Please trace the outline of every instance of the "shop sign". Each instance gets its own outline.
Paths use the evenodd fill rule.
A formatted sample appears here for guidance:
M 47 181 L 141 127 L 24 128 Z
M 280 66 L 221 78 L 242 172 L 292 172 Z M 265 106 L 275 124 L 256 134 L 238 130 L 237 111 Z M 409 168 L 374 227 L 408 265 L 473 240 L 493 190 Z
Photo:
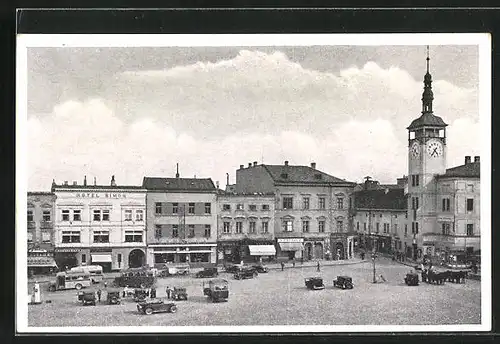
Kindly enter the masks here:
M 67 253 L 76 253 L 81 251 L 81 249 L 75 248 L 55 248 L 56 252 Z
M 278 238 L 278 243 L 303 243 L 304 239 L 305 238 Z
M 102 252 L 111 253 L 112 251 L 112 249 L 108 248 L 90 248 L 90 252 Z
M 324 238 L 317 237 L 319 238 L 306 238 L 303 240 L 308 241 L 324 241 Z
M 121 199 L 126 198 L 126 194 L 124 193 L 97 193 L 84 192 L 80 193 L 76 193 L 75 196 L 77 198 L 104 198 Z

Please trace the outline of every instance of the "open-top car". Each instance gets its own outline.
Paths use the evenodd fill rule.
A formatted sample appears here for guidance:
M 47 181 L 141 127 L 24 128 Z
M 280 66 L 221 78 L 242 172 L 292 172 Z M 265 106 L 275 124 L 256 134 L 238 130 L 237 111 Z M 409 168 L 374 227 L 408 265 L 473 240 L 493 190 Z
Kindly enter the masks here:
M 259 273 L 266 273 L 268 272 L 268 268 L 262 264 L 258 263 L 260 264 L 256 264 L 252 265 L 252 268 L 256 270 Z
M 325 288 L 323 281 L 324 280 L 320 277 L 308 277 L 310 278 L 305 278 L 305 285 L 308 289 L 313 290 L 321 290 Z
M 223 279 L 215 279 L 207 282 L 203 282 L 203 294 L 207 296 L 212 302 L 216 302 L 223 301 L 227 300 L 229 295 L 228 281 Z
M 209 278 L 218 276 L 218 270 L 215 266 L 215 268 L 205 268 L 201 271 L 198 271 L 195 276 L 197 278 Z
M 174 287 L 173 292 L 172 290 L 171 298 L 178 301 L 181 300 L 186 300 L 188 299 L 188 295 L 186 289 L 187 288 L 184 288 Z
M 139 312 L 143 314 L 150 315 L 154 313 L 158 313 L 165 312 L 174 313 L 178 310 L 175 304 L 170 302 L 166 304 L 163 300 L 159 299 L 155 299 L 147 302 L 141 302 L 137 304 L 137 308 Z
M 82 300 L 81 300 L 83 305 L 91 305 L 95 306 L 96 304 L 96 297 L 95 292 L 91 291 L 84 291 L 82 296 Z
M 107 304 L 111 305 L 115 305 L 120 304 L 121 300 L 120 299 L 120 291 L 118 290 L 108 290 L 106 300 Z
M 404 279 L 406 285 L 407 284 L 409 286 L 418 286 L 419 284 L 419 279 L 418 274 L 414 273 L 407 273 Z
M 244 268 L 235 272 L 234 274 L 234 278 L 240 280 L 240 279 L 244 279 L 253 278 L 258 276 L 258 272 L 254 269 L 250 267 L 245 267 L 247 268 Z
M 333 281 L 333 286 L 338 288 L 345 289 L 353 289 L 353 287 L 352 278 L 347 276 L 338 276 L 336 280 Z

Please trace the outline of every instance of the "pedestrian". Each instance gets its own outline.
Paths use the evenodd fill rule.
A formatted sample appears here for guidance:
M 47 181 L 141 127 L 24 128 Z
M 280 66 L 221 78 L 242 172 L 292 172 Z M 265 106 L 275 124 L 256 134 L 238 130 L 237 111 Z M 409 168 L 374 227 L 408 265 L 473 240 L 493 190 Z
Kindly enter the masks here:
M 294 268 L 295 266 L 295 257 L 292 261 L 292 264 Z
M 302 255 L 301 258 L 301 265 L 303 265 L 304 259 Z
M 108 282 L 104 281 L 104 288 L 107 288 L 107 283 Z
M 281 262 L 281 270 L 284 271 L 284 262 Z
M 101 292 L 102 294 L 101 289 L 98 289 L 97 292 L 97 296 L 99 304 L 101 301 Z
M 318 260 L 317 265 L 317 272 L 320 272 L 320 263 Z
M 170 299 L 171 295 L 171 290 L 169 286 L 168 285 L 166 289 L 167 299 Z
M 150 297 L 152 298 L 156 298 L 156 289 L 153 287 L 152 286 L 150 293 Z

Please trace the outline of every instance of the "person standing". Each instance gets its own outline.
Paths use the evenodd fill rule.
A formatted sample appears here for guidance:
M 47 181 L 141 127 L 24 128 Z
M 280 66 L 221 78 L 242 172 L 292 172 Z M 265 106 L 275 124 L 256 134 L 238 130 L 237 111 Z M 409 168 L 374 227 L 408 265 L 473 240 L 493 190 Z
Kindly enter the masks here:
M 166 289 L 167 299 L 170 299 L 171 290 L 169 286 L 168 285 Z
M 320 263 L 318 260 L 317 265 L 317 272 L 320 272 Z
M 98 301 L 100 304 L 101 300 L 101 293 L 102 295 L 101 289 L 98 289 L 97 291 L 97 295 Z
M 281 262 L 281 270 L 284 271 L 284 262 Z
M 150 293 L 150 297 L 152 298 L 156 298 L 156 289 L 153 287 L 152 286 Z
M 292 261 L 292 264 L 294 268 L 295 266 L 295 257 Z

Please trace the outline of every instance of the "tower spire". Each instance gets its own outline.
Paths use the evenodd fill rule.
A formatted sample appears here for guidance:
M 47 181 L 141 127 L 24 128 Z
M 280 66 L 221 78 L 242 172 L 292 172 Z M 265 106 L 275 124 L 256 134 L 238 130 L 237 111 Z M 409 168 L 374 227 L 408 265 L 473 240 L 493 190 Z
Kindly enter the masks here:
M 429 47 L 427 44 L 427 56 L 426 60 L 427 64 L 427 73 L 429 73 L 429 60 L 430 62 L 429 53 Z
M 427 46 L 427 53 L 426 62 L 427 68 L 426 73 L 424 77 L 424 91 L 422 97 L 422 114 L 431 114 L 433 113 L 432 106 L 433 99 L 432 82 L 432 77 L 429 71 L 429 60 L 430 62 L 429 53 L 429 46 Z
M 177 162 L 176 167 L 176 178 L 179 178 L 179 165 Z

